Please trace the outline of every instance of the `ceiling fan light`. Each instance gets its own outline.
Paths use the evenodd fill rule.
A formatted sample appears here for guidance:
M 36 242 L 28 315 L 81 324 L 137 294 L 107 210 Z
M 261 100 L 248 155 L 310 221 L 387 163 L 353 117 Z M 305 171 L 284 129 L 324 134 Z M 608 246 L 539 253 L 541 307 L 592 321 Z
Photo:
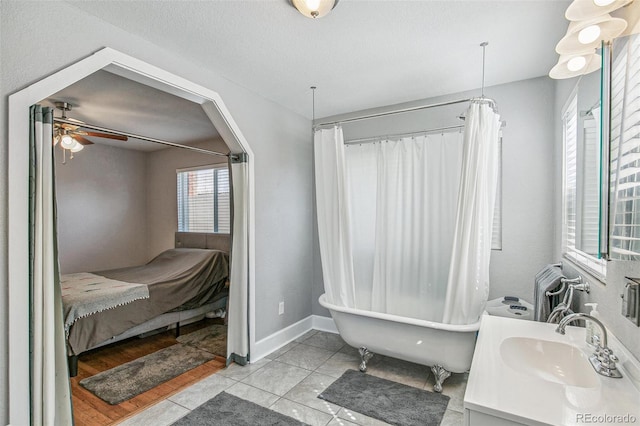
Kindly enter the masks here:
M 567 64 L 567 68 L 571 71 L 578 71 L 584 68 L 586 64 L 586 58 L 583 56 L 576 56 L 568 61 Z
M 324 16 L 328 14 L 337 4 L 339 0 L 290 0 L 291 3 L 300 13 L 309 18 L 319 18 Z
M 614 2 L 616 0 L 593 0 L 594 4 L 599 7 L 602 7 L 607 6 Z
M 591 73 L 601 68 L 601 56 L 591 51 L 586 51 L 578 54 L 568 55 L 561 55 L 557 64 L 553 67 L 549 73 L 549 76 L 554 79 L 564 79 L 571 78 Z
M 566 18 L 571 21 L 575 21 L 588 20 L 616 10 L 628 4 L 634 0 L 574 0 L 567 9 L 565 13 Z
M 581 44 L 589 44 L 593 42 L 598 39 L 601 33 L 600 25 L 591 25 L 581 30 L 578 34 L 578 39 Z
M 62 148 L 67 149 L 71 149 L 75 143 L 77 143 L 70 135 L 66 134 L 61 137 L 60 144 Z
M 81 151 L 84 147 L 84 146 L 76 141 L 73 142 L 75 142 L 71 148 L 70 149 L 71 152 L 75 153 Z
M 623 33 L 627 26 L 626 20 L 619 18 L 613 18 L 608 14 L 604 14 L 584 21 L 575 21 L 570 23 L 566 35 L 560 40 L 556 46 L 556 52 L 560 54 L 571 54 L 583 52 L 587 49 L 594 49 L 600 47 L 601 42 L 611 40 Z

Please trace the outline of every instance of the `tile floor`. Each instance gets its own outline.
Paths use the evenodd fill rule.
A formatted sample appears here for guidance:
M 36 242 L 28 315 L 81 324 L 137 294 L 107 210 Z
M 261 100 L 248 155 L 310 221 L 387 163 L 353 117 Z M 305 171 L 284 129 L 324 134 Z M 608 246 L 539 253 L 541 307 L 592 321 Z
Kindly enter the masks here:
M 316 398 L 320 393 L 348 369 L 357 369 L 360 361 L 357 350 L 346 345 L 339 335 L 312 330 L 294 341 L 275 351 L 260 361 L 243 367 L 235 364 L 209 377 L 122 423 L 127 426 L 162 426 L 171 424 L 222 391 L 253 402 L 292 417 L 313 426 L 374 426 L 387 424 Z M 368 374 L 432 391 L 433 377 L 428 367 L 377 355 L 368 362 Z M 454 374 L 444 383 L 443 392 L 451 398 L 441 426 L 463 425 L 463 400 L 467 379 L 467 374 Z

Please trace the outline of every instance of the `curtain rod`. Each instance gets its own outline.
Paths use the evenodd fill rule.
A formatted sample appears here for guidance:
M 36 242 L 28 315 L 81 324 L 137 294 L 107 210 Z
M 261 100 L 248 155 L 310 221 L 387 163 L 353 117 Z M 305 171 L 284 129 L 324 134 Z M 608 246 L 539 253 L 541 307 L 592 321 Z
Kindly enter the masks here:
M 173 147 L 181 148 L 199 152 L 210 155 L 229 157 L 233 157 L 233 155 L 218 152 L 176 143 L 148 137 L 126 132 L 114 130 L 98 126 L 60 118 L 54 118 L 54 122 L 67 124 L 106 133 L 125 136 L 132 138 Z
M 377 136 L 355 139 L 343 141 L 345 145 L 356 144 L 361 143 L 374 142 L 385 139 L 397 138 L 401 137 L 431 133 L 443 131 L 448 130 L 460 129 L 464 128 L 464 124 L 459 124 L 461 125 L 450 126 L 419 131 L 413 132 L 400 133 L 392 134 L 381 136 Z
M 389 139 L 431 133 L 435 133 L 448 130 L 460 129 L 464 128 L 464 124 L 429 129 L 418 131 L 402 133 L 391 134 L 380 136 L 375 136 L 363 138 L 347 140 L 343 141 L 345 145 L 374 142 L 379 141 L 385 139 Z M 506 121 L 501 121 L 500 129 L 506 127 Z
M 409 112 L 437 107 L 445 106 L 474 101 L 478 101 L 490 104 L 495 110 L 495 101 L 489 98 L 479 97 L 481 98 L 469 98 L 442 102 L 419 106 L 399 109 L 383 112 L 363 115 L 341 120 L 330 122 L 321 123 L 312 127 L 316 128 L 324 126 L 335 125 L 375 118 Z

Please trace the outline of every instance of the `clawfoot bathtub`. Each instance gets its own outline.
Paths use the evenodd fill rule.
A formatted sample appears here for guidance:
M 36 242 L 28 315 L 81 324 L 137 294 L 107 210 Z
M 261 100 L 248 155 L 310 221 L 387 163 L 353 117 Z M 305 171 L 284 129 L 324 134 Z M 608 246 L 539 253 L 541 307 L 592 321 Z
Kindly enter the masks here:
M 343 307 L 329 303 L 324 294 L 319 299 L 319 303 L 329 310 L 343 340 L 352 347 L 359 348 L 362 361 L 359 369 L 366 372 L 366 363 L 374 353 L 380 354 L 424 365 L 430 366 L 435 378 L 434 391 L 442 392 L 442 383 L 452 373 L 464 373 L 470 368 L 476 341 L 476 335 L 481 321 L 467 325 L 452 325 L 382 313 Z

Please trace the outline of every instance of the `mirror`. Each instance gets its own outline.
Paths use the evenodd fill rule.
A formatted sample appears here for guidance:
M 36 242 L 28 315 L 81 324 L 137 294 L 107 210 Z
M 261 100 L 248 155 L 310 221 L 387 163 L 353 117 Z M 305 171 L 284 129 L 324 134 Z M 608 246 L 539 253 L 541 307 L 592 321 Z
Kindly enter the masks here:
M 575 249 L 581 252 L 599 258 L 600 214 L 601 132 L 600 72 L 594 72 L 582 76 L 577 84 L 576 97 L 576 111 L 575 160 L 573 164 L 567 163 L 566 167 L 575 167 L 574 175 L 575 181 L 568 179 L 566 183 L 568 187 L 573 183 L 575 187 L 575 203 L 573 207 L 573 213 L 575 217 Z M 566 155 L 571 155 L 567 150 Z
M 616 260 L 640 260 L 640 33 L 616 39 L 611 44 L 610 93 L 610 134 L 609 221 L 609 258 Z

